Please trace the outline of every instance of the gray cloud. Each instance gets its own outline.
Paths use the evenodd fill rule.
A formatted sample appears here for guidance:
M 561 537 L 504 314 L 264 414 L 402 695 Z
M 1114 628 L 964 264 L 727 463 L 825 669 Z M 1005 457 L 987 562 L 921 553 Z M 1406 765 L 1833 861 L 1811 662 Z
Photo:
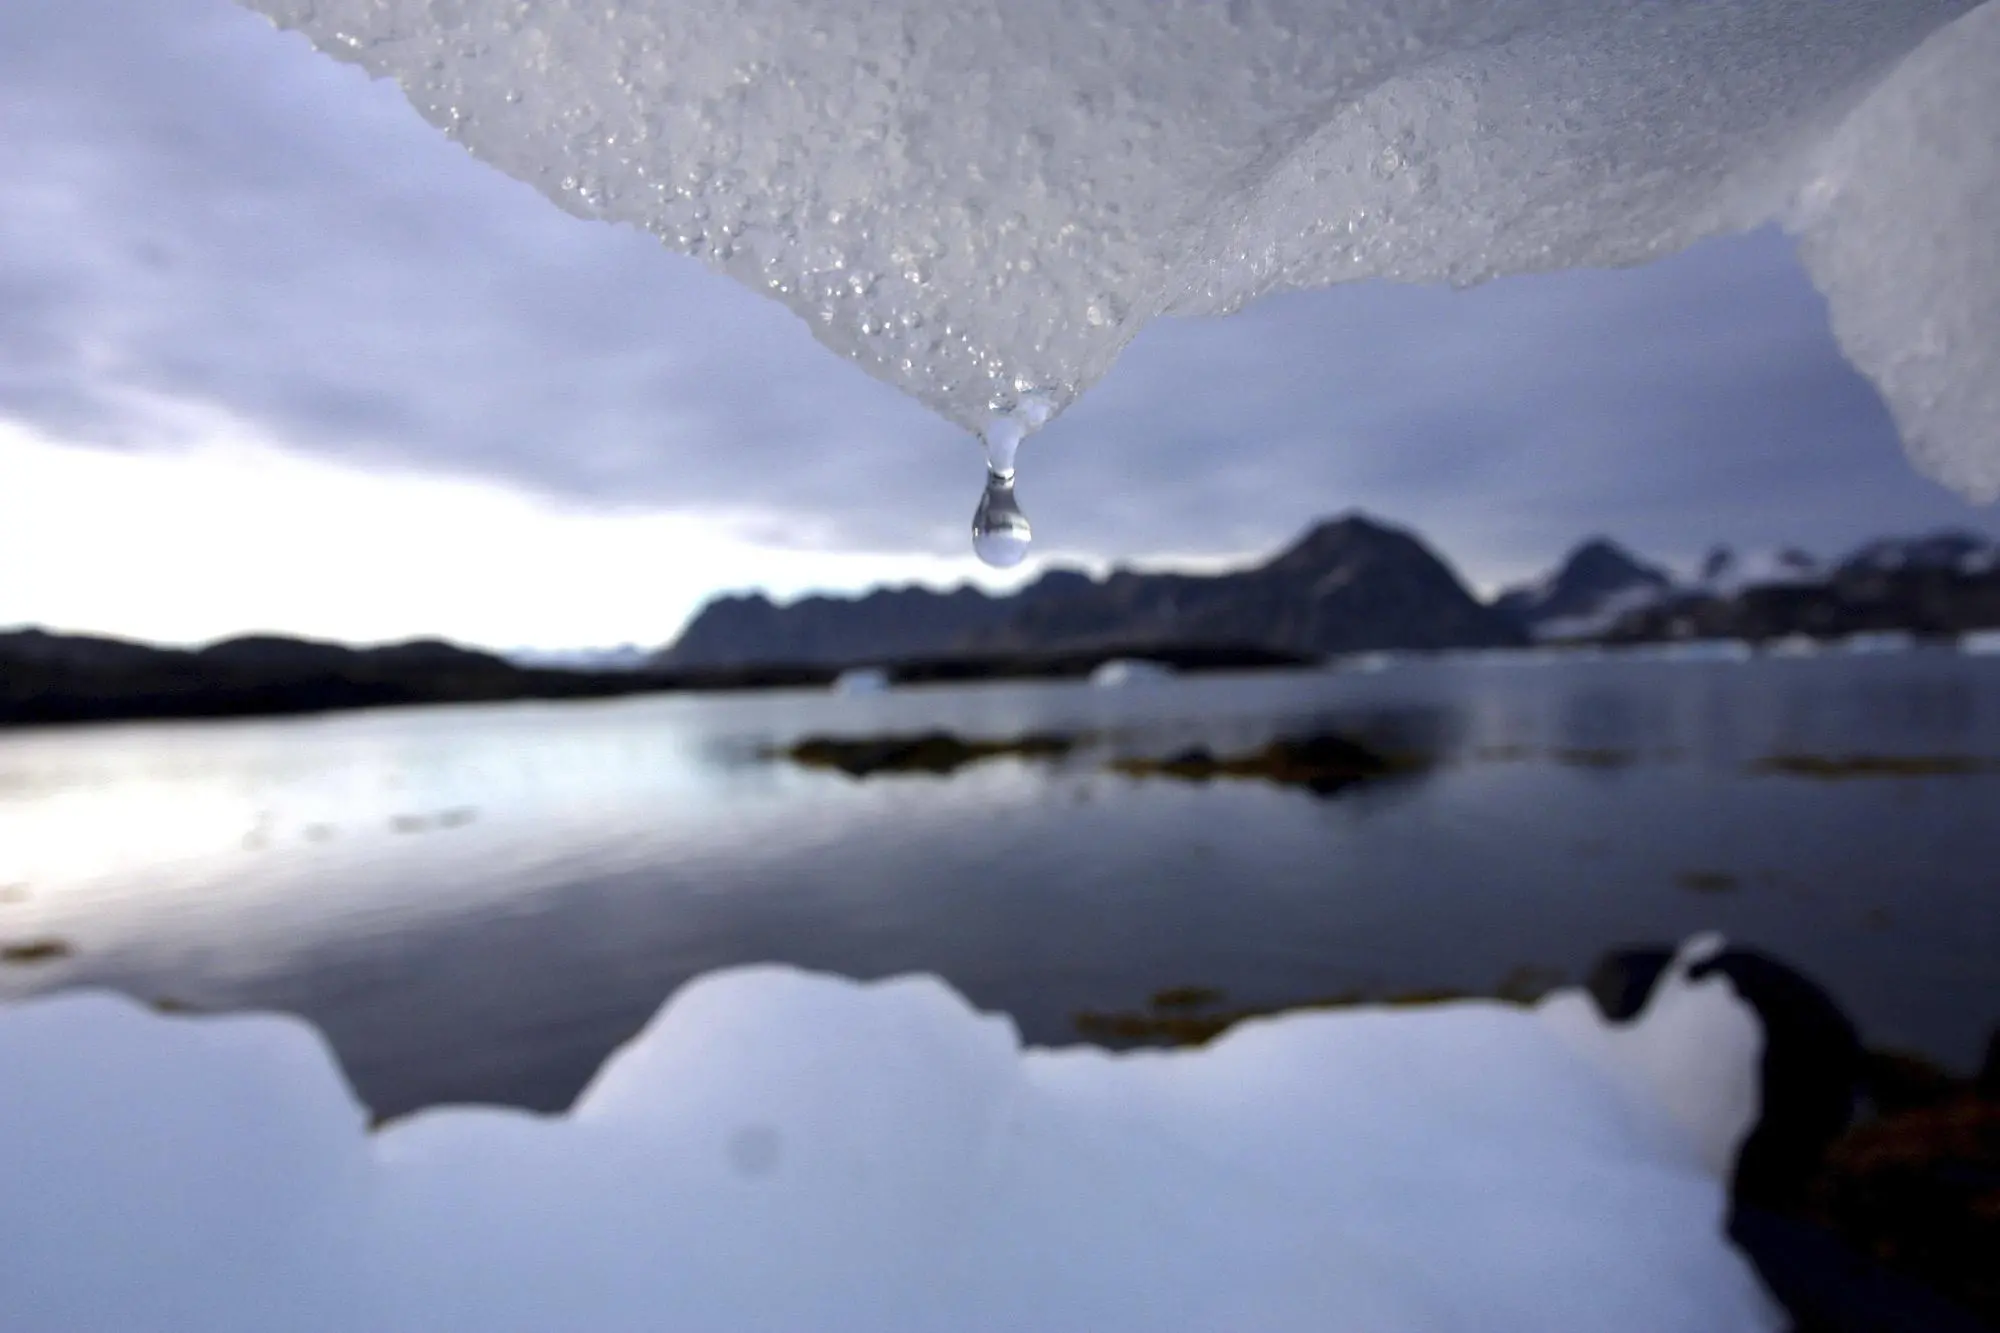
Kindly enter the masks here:
M 295 447 L 374 465 L 485 474 L 591 505 L 726 510 L 784 544 L 957 552 L 978 486 L 977 453 L 957 431 L 817 346 L 796 318 L 636 233 L 578 221 L 476 162 L 422 123 L 397 95 L 221 0 L 10 0 L 0 18 L 0 411 L 79 442 L 130 449 L 171 442 L 159 402 L 219 405 Z M 1875 392 L 1839 359 L 1820 303 L 1782 236 L 1762 233 L 1715 243 L 1642 270 L 1511 279 L 1467 292 L 1368 286 L 1276 298 L 1228 320 L 1159 323 L 1143 333 L 1105 383 L 1024 449 L 1022 497 L 1051 546 L 1097 557 L 1217 553 L 1267 548 L 1316 515 L 1358 505 L 1420 527 L 1476 574 L 1509 575 L 1539 565 L 1586 531 L 1606 530 L 1660 556 L 1684 557 L 1713 540 L 1836 548 L 1873 534 L 1956 522 L 2000 532 L 2000 521 L 1909 472 Z

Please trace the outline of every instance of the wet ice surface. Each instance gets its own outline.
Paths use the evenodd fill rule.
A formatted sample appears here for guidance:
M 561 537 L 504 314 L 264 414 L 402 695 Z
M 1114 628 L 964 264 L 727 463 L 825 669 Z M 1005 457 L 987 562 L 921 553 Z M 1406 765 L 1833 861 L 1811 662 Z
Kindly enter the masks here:
M 2000 495 L 2000 228 L 2000 135 L 2000 5 L 1962 0 L 1327 0 L 841 0 L 553 0 L 528 7 L 502 0 L 248 0 L 328 53 L 398 80 L 421 113 L 476 154 L 582 216 L 634 223 L 796 310 L 825 344 L 974 432 L 1037 400 L 1059 411 L 1097 380 L 1140 327 L 1156 315 L 1222 313 L 1266 292 L 1373 277 L 1465 283 L 1508 272 L 1643 262 L 1705 236 L 1778 220 L 1797 232 L 1847 354 L 1883 391 L 1918 466 L 1971 495 Z
M 1728 1333 L 1780 1323 L 1722 1232 L 1724 1163 L 1753 1115 L 1759 1025 L 1724 981 L 1670 978 L 1632 1028 L 1609 1030 L 1574 993 L 1532 1012 L 1494 1004 L 1284 1018 L 1243 1028 L 1200 1054 L 1020 1053 L 1011 1030 L 925 977 L 868 986 L 765 967 L 712 975 L 681 990 L 560 1120 L 471 1108 L 438 1109 L 370 1135 L 316 1033 L 286 1019 L 165 1017 L 104 995 L 60 996 L 0 1010 L 0 1179 L 0 1281 L 11 1326 L 41 1329 L 973 1329 L 1294 1330 Z
M 1771 756 L 2000 759 L 2000 659 L 1910 654 L 1747 662 L 1387 665 L 1372 673 L 1166 679 L 1123 691 L 1078 684 L 398 711 L 282 721 L 99 728 L 0 735 L 0 942 L 64 940 L 70 956 L 0 967 L 0 998 L 89 983 L 203 1008 L 274 1008 L 305 1014 L 326 1031 L 365 1103 L 385 1113 L 468 1099 L 558 1110 L 681 983 L 715 968 L 774 960 L 862 978 L 931 971 L 1041 1045 L 1081 1041 L 1078 1011 L 1134 1011 L 1165 986 L 1215 986 L 1235 1005 L 1261 1007 L 1357 990 L 1490 989 L 1523 965 L 1578 978 L 1603 948 L 1714 929 L 1780 954 L 1829 984 L 1875 1043 L 1913 1048 L 1970 1068 L 2000 1010 L 2000 916 L 1990 872 L 2000 861 L 2000 773 L 1951 763 L 1859 766 L 1849 778 L 1754 770 Z M 946 778 L 882 775 L 864 782 L 757 757 L 759 748 L 814 733 L 906 733 L 939 726 L 982 737 L 1074 729 L 1109 733 L 1109 750 L 1165 756 L 1191 744 L 1245 751 L 1273 733 L 1337 728 L 1443 757 L 1435 769 L 1323 799 L 1254 782 L 1184 783 L 1117 776 L 1089 749 L 1056 763 L 992 759 Z

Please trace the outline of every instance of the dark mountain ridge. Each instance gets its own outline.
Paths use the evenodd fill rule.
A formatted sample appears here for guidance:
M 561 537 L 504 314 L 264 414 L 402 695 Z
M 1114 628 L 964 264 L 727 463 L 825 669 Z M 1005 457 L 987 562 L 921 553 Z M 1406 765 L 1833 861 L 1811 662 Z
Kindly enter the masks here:
M 1553 574 L 1538 583 L 1504 591 L 1493 603 L 1494 608 L 1522 631 L 1531 635 L 1546 625 L 1599 615 L 1614 600 L 1667 592 L 1674 584 L 1666 570 L 1644 563 L 1610 540 L 1601 536 L 1586 539 L 1566 556 Z
M 1796 551 L 1746 561 L 1719 547 L 1693 582 L 1679 584 L 1602 537 L 1578 545 L 1548 577 L 1483 606 L 1415 535 L 1356 514 L 1319 524 L 1263 564 L 1217 575 L 1119 571 L 1100 581 L 1074 570 L 1054 570 L 1013 596 L 896 587 L 853 599 L 813 597 L 781 607 L 758 595 L 717 598 L 695 618 L 675 646 L 639 670 L 529 665 L 431 638 L 362 648 L 275 635 L 247 635 L 189 650 L 35 629 L 0 632 L 0 726 L 116 719 L 270 715 L 405 704 L 603 697 L 664 690 L 823 687 L 846 665 L 881 665 L 898 682 L 1081 677 L 1110 657 L 1149 657 L 1185 671 L 1301 665 L 1339 654 L 1513 645 L 1529 641 L 1628 643 L 1696 638 L 1777 639 L 1897 631 L 1940 639 L 2000 627 L 2000 545 L 1962 531 L 1871 542 L 1827 565 Z
M 1503 646 L 1524 642 L 1520 630 L 1477 600 L 1439 556 L 1413 534 L 1356 514 L 1319 523 L 1270 560 L 1248 569 L 1212 575 L 1118 570 L 1100 582 L 1074 570 L 1053 570 L 1012 596 L 992 596 L 968 587 L 942 593 L 919 588 L 883 589 L 856 599 L 813 597 L 780 607 L 757 595 L 716 599 L 702 609 L 660 661 L 673 666 L 790 662 L 848 665 L 879 664 L 915 655 L 1076 653 L 1098 648 L 1234 647 L 1313 657 L 1345 652 Z
M 494 655 L 432 639 L 358 648 L 332 643 L 270 635 L 237 637 L 194 649 L 166 648 L 95 636 L 53 634 L 37 628 L 0 633 L 0 726 L 139 718 L 203 718 L 291 714 L 402 704 L 499 701 L 512 699 L 592 697 L 632 692 L 644 685 L 630 673 L 587 673 L 519 668 Z
M 781 662 L 835 666 L 941 655 L 1042 598 L 1058 598 L 1091 586 L 1091 579 L 1080 571 L 1057 568 L 1014 595 L 995 596 L 966 584 L 944 592 L 916 586 L 875 589 L 855 599 L 814 595 L 780 606 L 759 593 L 724 596 L 707 603 L 658 661 L 676 667 L 732 666 L 753 662 Z
M 1507 646 L 1523 641 L 1517 630 L 1474 597 L 1442 559 L 1413 534 L 1355 514 L 1320 523 L 1267 562 L 1245 570 L 1209 576 L 1122 572 L 1070 594 L 1022 604 L 1014 615 L 974 639 L 971 646 L 1023 649 L 1080 648 L 1099 642 L 1249 645 L 1312 656 L 1365 651 Z

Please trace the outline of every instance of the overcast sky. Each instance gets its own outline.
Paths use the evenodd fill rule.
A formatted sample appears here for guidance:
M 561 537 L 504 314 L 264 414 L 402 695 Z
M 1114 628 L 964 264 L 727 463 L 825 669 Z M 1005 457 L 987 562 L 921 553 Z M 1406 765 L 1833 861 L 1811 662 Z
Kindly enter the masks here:
M 0 624 L 29 622 L 186 642 L 260 628 L 364 640 L 436 632 L 497 646 L 662 641 L 706 594 L 756 585 L 777 593 L 974 576 L 965 536 L 981 473 L 973 441 L 816 344 L 796 317 L 633 231 L 576 220 L 441 138 L 397 94 L 222 0 L 7 0 L 0 4 Z M 1155 324 L 1097 389 L 1023 449 L 1020 491 L 1046 558 L 1092 562 L 1228 559 L 1271 550 L 1317 516 L 1358 508 L 1420 530 L 1481 589 L 1536 574 L 1587 533 L 1607 533 L 1651 557 L 1684 565 L 1712 542 L 1838 552 L 1876 535 L 1955 525 L 2000 534 L 2000 512 L 1972 507 L 1908 469 L 1877 395 L 1838 355 L 1821 304 L 1781 234 L 1766 232 L 1706 244 L 1648 269 L 1511 279 L 1466 292 L 1370 285 L 1274 298 L 1230 319 Z

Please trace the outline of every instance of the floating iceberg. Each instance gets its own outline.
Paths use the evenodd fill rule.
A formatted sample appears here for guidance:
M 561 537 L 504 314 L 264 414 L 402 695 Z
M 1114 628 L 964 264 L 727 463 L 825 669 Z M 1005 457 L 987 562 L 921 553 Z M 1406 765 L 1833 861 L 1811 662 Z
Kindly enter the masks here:
M 1732 639 L 1706 639 L 1667 642 L 1643 645 L 1635 649 L 1633 655 L 1654 660 L 1677 662 L 1745 662 L 1755 656 L 1754 649 L 1744 641 Z
M 1032 428 L 1095 382 L 1142 325 L 1156 316 L 1223 313 L 1267 292 L 1366 278 L 1467 284 L 1508 272 L 1641 263 L 1706 236 L 1777 220 L 1796 233 L 1846 353 L 1882 389 L 1917 466 L 1971 496 L 2000 496 L 2000 134 L 2000 3 L 1952 0 L 851 0 L 247 0 L 328 52 L 398 81 L 417 110 L 476 154 L 580 215 L 637 224 L 795 310 L 825 344 L 971 430 Z
M 1175 671 L 1169 666 L 1148 659 L 1110 659 L 1098 665 L 1090 674 L 1089 681 L 1094 686 L 1115 688 L 1158 683 L 1172 679 Z
M 1840 641 L 1840 651 L 1848 655 L 1859 656 L 1872 656 L 1907 652 L 1917 645 L 1913 635 L 1905 631 L 1877 631 L 1851 634 Z
M 1376 674 L 1388 670 L 1398 662 L 1398 654 L 1378 651 L 1357 654 L 1336 659 L 1335 665 L 1341 670 L 1363 674 Z
M 1484 1002 L 1287 1016 L 1244 1025 L 1200 1052 L 1022 1051 L 1007 1020 L 979 1014 L 933 978 L 863 984 L 772 966 L 712 974 L 684 987 L 560 1118 L 487 1108 L 434 1109 L 371 1133 L 319 1035 L 288 1017 L 170 1017 L 103 993 L 69 993 L 0 1009 L 0 1284 L 8 1327 L 32 1330 L 829 1330 L 1204 1330 L 1522 1333 L 1771 1330 L 1781 1322 L 1723 1233 L 1726 1166 L 1757 1111 L 1758 1020 L 1719 973 L 1693 982 L 1677 967 L 1631 1026 L 1608 1026 L 1579 991 L 1524 1009 Z
M 887 692 L 893 685 L 888 671 L 879 667 L 855 667 L 841 672 L 831 683 L 830 688 L 833 693 L 840 695 L 869 695 Z

